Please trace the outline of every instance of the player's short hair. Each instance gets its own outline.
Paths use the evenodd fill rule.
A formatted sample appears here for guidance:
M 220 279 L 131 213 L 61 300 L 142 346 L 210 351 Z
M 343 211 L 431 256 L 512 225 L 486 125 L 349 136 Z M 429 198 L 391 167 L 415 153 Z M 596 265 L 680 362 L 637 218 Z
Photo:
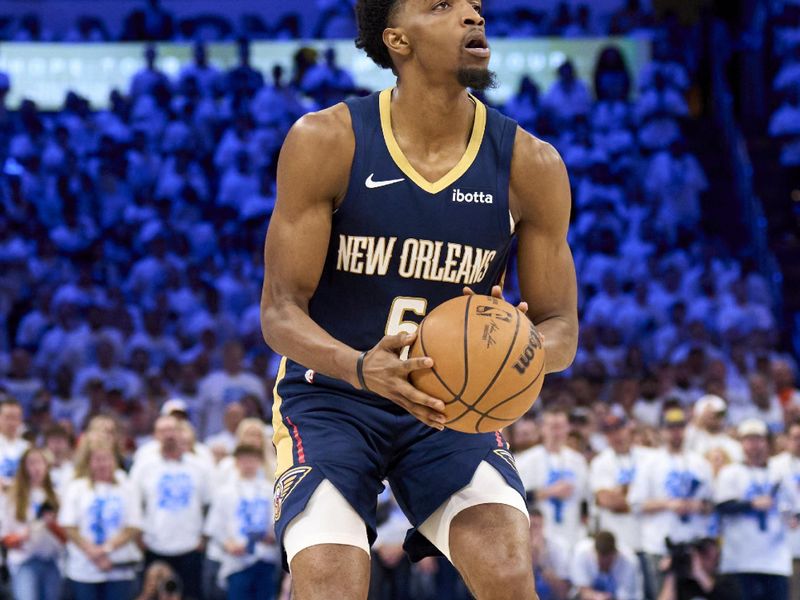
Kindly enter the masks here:
M 368 56 L 380 67 L 395 70 L 388 47 L 383 42 L 383 31 L 389 26 L 389 22 L 397 9 L 405 0 L 357 0 L 355 7 L 358 31 L 358 36 L 355 41 L 356 47 L 365 51 Z

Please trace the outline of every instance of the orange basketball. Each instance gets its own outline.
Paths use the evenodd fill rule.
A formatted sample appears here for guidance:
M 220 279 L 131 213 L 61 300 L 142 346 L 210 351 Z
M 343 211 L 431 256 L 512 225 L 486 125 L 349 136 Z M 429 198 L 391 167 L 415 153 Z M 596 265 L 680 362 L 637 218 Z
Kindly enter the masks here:
M 544 381 L 544 351 L 541 337 L 525 314 L 503 300 L 483 295 L 460 296 L 443 303 L 426 316 L 420 325 L 417 338 L 410 352 L 410 357 L 429 356 L 434 360 L 434 368 L 415 371 L 411 374 L 411 381 L 418 389 L 445 402 L 446 426 L 455 430 L 472 433 L 496 431 L 512 423 L 529 410 L 539 393 Z

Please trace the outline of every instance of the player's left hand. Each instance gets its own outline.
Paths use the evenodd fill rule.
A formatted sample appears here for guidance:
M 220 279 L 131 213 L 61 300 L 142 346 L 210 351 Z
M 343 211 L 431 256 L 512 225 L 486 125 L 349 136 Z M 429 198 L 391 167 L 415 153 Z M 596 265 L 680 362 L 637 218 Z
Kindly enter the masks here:
M 502 288 L 498 285 L 492 286 L 491 295 L 492 297 L 504 300 L 502 293 Z M 528 307 L 528 303 L 524 301 L 517 305 L 517 309 L 523 313 L 527 313 Z M 475 295 L 475 291 L 466 286 L 463 289 L 463 295 Z

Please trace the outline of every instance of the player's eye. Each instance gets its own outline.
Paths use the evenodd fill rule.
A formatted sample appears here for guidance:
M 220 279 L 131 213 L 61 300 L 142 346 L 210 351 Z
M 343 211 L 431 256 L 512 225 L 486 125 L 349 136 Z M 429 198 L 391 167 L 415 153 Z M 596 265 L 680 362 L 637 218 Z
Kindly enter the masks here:
M 444 2 L 439 2 L 434 5 L 433 10 L 437 10 L 445 8 L 450 6 L 450 2 L 448 1 L 442 1 Z
M 478 14 L 482 14 L 482 6 L 479 4 L 473 4 L 473 7 Z

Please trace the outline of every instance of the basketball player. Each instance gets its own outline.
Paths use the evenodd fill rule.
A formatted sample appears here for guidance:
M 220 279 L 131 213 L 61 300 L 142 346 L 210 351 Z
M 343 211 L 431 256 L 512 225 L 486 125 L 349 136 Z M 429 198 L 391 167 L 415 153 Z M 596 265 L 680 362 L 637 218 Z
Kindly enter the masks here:
M 492 82 L 480 0 L 357 0 L 359 44 L 376 63 L 397 73 L 398 87 L 305 116 L 289 131 L 278 166 L 278 198 L 266 241 L 261 323 L 267 343 L 284 356 L 276 389 L 273 416 L 278 463 L 275 499 L 276 534 L 282 545 L 298 599 L 367 598 L 370 544 L 375 537 L 376 499 L 386 478 L 413 527 L 404 545 L 412 560 L 440 552 L 453 563 L 478 599 L 535 599 L 524 490 L 501 434 L 465 434 L 442 428 L 444 404 L 411 386 L 408 373 L 433 366 L 430 357 L 402 360 L 421 318 L 440 303 L 470 290 L 498 296 L 514 234 L 518 238 L 520 286 L 528 314 L 545 338 L 546 372 L 564 370 L 573 360 L 577 338 L 576 281 L 573 261 L 566 241 L 570 204 L 568 176 L 558 153 L 470 95 L 466 88 L 486 89 Z

